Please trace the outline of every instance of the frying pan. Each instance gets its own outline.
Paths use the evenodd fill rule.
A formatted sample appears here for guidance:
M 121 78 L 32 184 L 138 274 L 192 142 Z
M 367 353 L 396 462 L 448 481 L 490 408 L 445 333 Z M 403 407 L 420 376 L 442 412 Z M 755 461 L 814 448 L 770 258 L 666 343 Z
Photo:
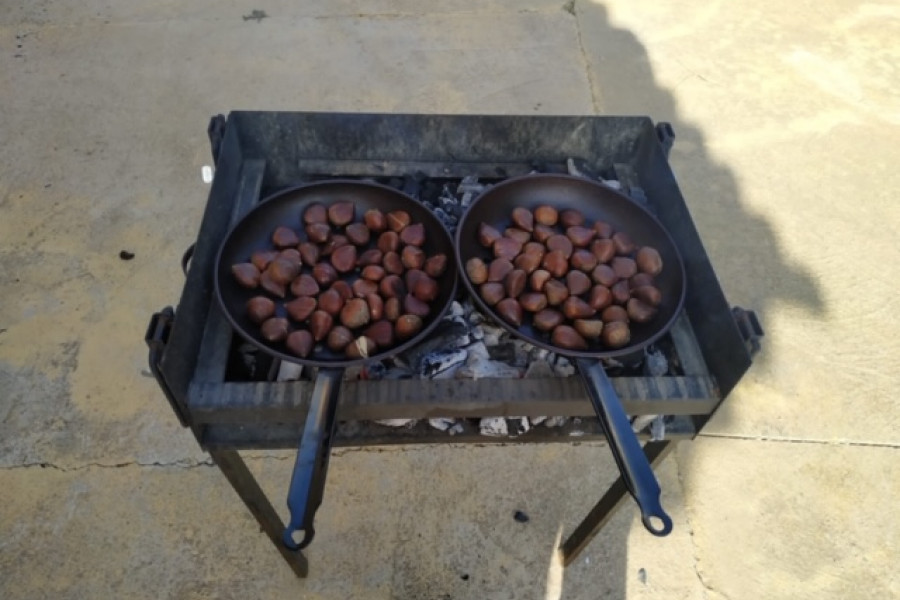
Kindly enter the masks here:
M 645 527 L 654 535 L 665 536 L 672 530 L 672 521 L 659 504 L 660 487 L 611 383 L 599 359 L 619 357 L 638 352 L 662 336 L 672 325 L 681 310 L 685 294 L 685 274 L 682 260 L 673 240 L 657 219 L 627 197 L 600 183 L 568 175 L 536 174 L 505 180 L 479 196 L 464 216 L 456 232 L 456 255 L 459 268 L 464 272 L 466 261 L 477 256 L 489 263 L 494 256 L 476 240 L 478 227 L 482 221 L 502 232 L 511 225 L 511 211 L 517 207 L 533 209 L 541 205 L 551 205 L 559 210 L 572 209 L 580 211 L 589 223 L 600 220 L 610 223 L 616 230 L 627 232 L 638 246 L 649 245 L 657 249 L 663 260 L 663 270 L 654 280 L 663 297 L 654 320 L 643 324 L 631 324 L 631 340 L 627 346 L 612 350 L 592 341 L 587 350 L 571 350 L 552 345 L 549 335 L 534 328 L 527 316 L 519 328 L 504 320 L 485 303 L 466 275 L 462 278 L 472 297 L 484 313 L 515 335 L 535 345 L 572 358 L 576 365 L 593 406 L 610 443 L 610 448 L 627 488 L 639 506 Z
M 349 180 L 329 180 L 283 190 L 265 199 L 241 219 L 225 238 L 218 253 L 214 275 L 215 292 L 225 316 L 240 336 L 264 352 L 278 358 L 318 369 L 309 409 L 288 494 L 288 502 L 291 518 L 283 536 L 283 544 L 294 551 L 307 546 L 314 536 L 313 519 L 321 502 L 330 446 L 333 435 L 338 395 L 344 368 L 393 356 L 417 344 L 436 327 L 455 297 L 457 281 L 457 265 L 452 259 L 453 245 L 449 233 L 431 211 L 409 196 L 383 185 Z M 291 227 L 306 241 L 301 218 L 305 208 L 315 203 L 327 206 L 340 201 L 351 201 L 354 205 L 357 222 L 367 210 L 374 208 L 386 213 L 396 210 L 407 210 L 413 223 L 422 223 L 426 234 L 423 249 L 428 256 L 443 252 L 448 257 L 446 271 L 438 281 L 439 293 L 419 333 L 403 343 L 363 359 L 349 359 L 319 343 L 308 358 L 301 358 L 289 353 L 281 342 L 271 343 L 262 338 L 258 327 L 246 315 L 246 301 L 263 292 L 241 288 L 231 273 L 231 265 L 247 261 L 255 250 L 272 249 L 271 234 L 280 225 Z M 286 316 L 282 301 L 277 301 L 277 316 Z M 351 284 L 358 276 L 355 272 L 342 277 Z M 300 543 L 295 541 L 294 534 L 303 531 Z M 288 290 L 285 302 L 294 298 Z M 310 267 L 304 265 L 303 272 L 309 272 Z M 376 235 L 369 245 L 374 247 Z

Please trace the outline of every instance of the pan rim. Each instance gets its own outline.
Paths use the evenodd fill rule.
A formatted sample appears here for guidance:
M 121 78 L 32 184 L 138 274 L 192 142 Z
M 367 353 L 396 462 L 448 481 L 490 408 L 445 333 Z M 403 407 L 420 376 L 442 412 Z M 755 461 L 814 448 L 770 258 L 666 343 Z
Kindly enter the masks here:
M 532 173 L 525 175 L 508 178 L 496 184 L 475 198 L 459 221 L 454 236 L 454 243 L 459 276 L 470 296 L 482 312 L 516 337 L 533 345 L 564 356 L 577 358 L 600 359 L 616 358 L 641 351 L 667 334 L 683 311 L 687 288 L 686 272 L 682 255 L 672 235 L 655 216 L 631 198 L 615 189 L 600 182 L 585 178 L 566 174 L 544 173 Z M 666 237 L 675 254 L 682 283 L 678 300 L 670 318 L 645 340 L 621 348 L 603 351 L 586 351 L 565 349 L 526 334 L 500 317 L 480 296 L 469 279 L 462 256 L 463 241 L 461 238 L 466 220 L 476 206 L 503 188 L 536 179 L 568 181 L 593 187 L 605 194 L 609 194 L 629 203 L 657 226 Z
M 403 343 L 366 358 L 333 360 L 312 359 L 300 357 L 272 348 L 247 334 L 228 309 L 221 290 L 220 277 L 221 263 L 226 246 L 234 233 L 252 215 L 273 201 L 283 200 L 295 193 L 312 188 L 329 187 L 341 185 L 348 185 L 370 189 L 376 188 L 419 206 L 438 224 L 449 242 L 448 251 L 453 250 L 453 238 L 442 223 L 424 203 L 401 191 L 383 184 L 344 178 L 337 178 L 295 185 L 274 192 L 262 199 L 241 217 L 229 230 L 220 243 L 216 256 L 213 275 L 213 289 L 219 309 L 223 314 L 234 332 L 244 340 L 270 356 L 289 362 L 311 367 L 330 368 L 343 368 L 385 360 L 403 352 L 419 343 L 438 326 L 454 302 L 458 289 L 458 277 L 453 278 L 448 295 L 448 299 L 436 313 L 434 319 L 417 334 Z

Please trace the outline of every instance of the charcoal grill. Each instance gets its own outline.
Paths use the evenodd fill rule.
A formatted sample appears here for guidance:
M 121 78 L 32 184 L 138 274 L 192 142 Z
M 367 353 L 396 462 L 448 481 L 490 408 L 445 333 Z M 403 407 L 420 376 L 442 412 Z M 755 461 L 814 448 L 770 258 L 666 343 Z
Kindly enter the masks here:
M 303 578 L 309 573 L 306 554 L 282 545 L 284 524 L 238 454 L 239 450 L 297 448 L 308 418 L 313 381 L 273 381 L 280 364 L 274 359 L 259 356 L 249 373 L 241 360 L 241 345 L 215 301 L 212 278 L 216 253 L 229 228 L 262 198 L 299 183 L 335 178 L 376 181 L 422 197 L 443 186 L 456 186 L 473 178 L 488 184 L 534 171 L 571 173 L 618 182 L 621 190 L 653 212 L 670 232 L 685 260 L 687 291 L 684 309 L 662 343 L 669 349 L 671 367 L 664 376 L 649 376 L 621 365 L 610 370 L 614 386 L 629 416 L 665 415 L 665 438 L 648 439 L 643 450 L 653 466 L 672 450 L 676 441 L 695 437 L 750 366 L 763 332 L 753 312 L 728 305 L 666 158 L 675 136 L 670 126 L 645 117 L 555 116 L 492 116 L 259 112 L 242 111 L 213 117 L 208 129 L 216 172 L 196 242 L 184 256 L 186 280 L 177 309 L 166 308 L 153 315 L 146 335 L 151 369 L 182 425 L 190 428 L 202 448 L 207 451 L 295 573 Z M 341 423 L 325 447 L 444 443 L 551 443 L 606 439 L 578 377 L 537 379 L 393 379 L 348 381 L 341 387 L 337 418 Z M 621 478 L 612 485 L 560 547 L 565 564 L 570 564 L 626 500 L 628 491 Z M 562 427 L 535 427 L 513 438 L 481 436 L 476 423 L 479 417 L 575 417 Z M 455 436 L 429 427 L 426 420 L 441 417 L 459 419 Z M 327 460 L 312 476 L 311 497 L 321 501 Z M 375 422 L 393 419 L 420 419 L 417 427 L 389 428 Z

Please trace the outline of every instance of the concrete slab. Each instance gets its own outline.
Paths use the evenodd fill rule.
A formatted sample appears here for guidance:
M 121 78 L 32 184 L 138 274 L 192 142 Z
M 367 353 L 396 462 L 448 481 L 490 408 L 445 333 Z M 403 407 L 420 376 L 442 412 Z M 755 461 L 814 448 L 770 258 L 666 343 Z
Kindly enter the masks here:
M 91 598 L 112 594 L 121 597 L 192 598 L 282 597 L 337 598 L 580 598 L 633 597 L 699 598 L 700 582 L 673 567 L 691 554 L 689 530 L 681 504 L 675 461 L 665 461 L 660 472 L 677 530 L 663 541 L 644 532 L 632 509 L 623 510 L 576 564 L 559 577 L 551 569 L 554 546 L 561 530 L 570 530 L 615 472 L 603 446 L 545 447 L 436 448 L 336 453 L 331 462 L 326 498 L 317 520 L 317 536 L 309 551 L 312 578 L 296 580 L 214 466 L 86 468 L 69 471 L 35 468 L 0 469 L 0 531 L 4 532 L 0 562 L 0 596 L 13 598 L 62 594 L 69 598 Z M 249 459 L 248 463 L 281 509 L 292 460 Z M 515 510 L 523 510 L 531 519 L 521 524 L 512 518 Z
M 900 579 L 894 567 L 900 548 L 900 524 L 889 504 L 900 494 L 900 473 L 897 448 L 860 447 L 830 444 L 738 441 L 704 439 L 678 447 L 678 463 L 688 504 L 688 515 L 697 552 L 697 572 L 714 598 L 890 598 L 900 596 Z
M 889 283 L 899 278 L 897 230 L 900 208 L 891 195 L 900 184 L 900 173 L 893 167 L 900 124 L 896 44 L 887 41 L 900 31 L 900 10 L 889 5 L 830 2 L 814 12 L 765 0 L 751 5 L 635 2 L 577 2 L 576 10 L 595 97 L 605 113 L 647 114 L 673 123 L 677 136 L 672 157 L 673 168 L 730 302 L 758 311 L 767 333 L 763 354 L 708 430 L 725 435 L 802 439 L 832 439 L 898 444 L 900 406 L 893 391 L 900 385 L 898 320 L 890 318 L 899 307 Z

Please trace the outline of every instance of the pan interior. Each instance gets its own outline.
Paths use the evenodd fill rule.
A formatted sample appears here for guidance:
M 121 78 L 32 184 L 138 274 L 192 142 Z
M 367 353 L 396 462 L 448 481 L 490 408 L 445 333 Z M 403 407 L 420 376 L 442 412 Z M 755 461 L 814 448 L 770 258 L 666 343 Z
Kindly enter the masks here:
M 382 185 L 355 181 L 331 180 L 282 191 L 263 201 L 248 213 L 226 237 L 218 256 L 215 277 L 215 285 L 222 309 L 238 333 L 248 341 L 268 353 L 284 360 L 315 366 L 346 366 L 359 363 L 361 359 L 349 359 L 342 353 L 334 353 L 320 343 L 309 357 L 302 359 L 289 353 L 282 342 L 272 343 L 262 338 L 258 325 L 249 320 L 246 313 L 246 302 L 255 295 L 268 295 L 260 290 L 248 290 L 236 285 L 230 267 L 236 263 L 247 262 L 254 251 L 272 248 L 271 236 L 276 227 L 283 225 L 295 229 L 302 241 L 306 240 L 301 216 L 308 205 L 319 203 L 327 206 L 340 201 L 351 201 L 355 206 L 355 220 L 359 221 L 367 210 L 375 208 L 385 213 L 396 210 L 406 210 L 414 223 L 423 223 L 427 236 L 423 248 L 427 256 L 443 252 L 448 258 L 446 271 L 439 280 L 440 294 L 431 304 L 431 313 L 425 318 L 422 330 L 410 340 L 365 359 L 369 362 L 386 358 L 413 345 L 435 327 L 453 300 L 456 288 L 457 267 L 453 258 L 452 240 L 440 221 L 423 205 L 401 192 Z M 341 277 L 352 284 L 359 274 L 355 271 Z M 279 299 L 277 316 L 287 316 Z M 377 236 L 373 235 L 368 247 L 374 247 Z M 304 264 L 301 272 L 308 273 L 312 269 Z M 294 297 L 288 289 L 285 303 Z
M 684 267 L 675 243 L 659 221 L 629 198 L 600 183 L 572 176 L 540 174 L 507 180 L 484 192 L 472 205 L 457 229 L 456 243 L 462 279 L 480 309 L 506 328 L 537 346 L 572 356 L 595 357 L 601 358 L 624 355 L 639 350 L 656 340 L 667 331 L 680 311 L 684 297 Z M 494 310 L 484 302 L 465 274 L 465 264 L 471 258 L 480 257 L 487 263 L 494 259 L 493 253 L 477 241 L 478 227 L 483 221 L 501 232 L 512 225 L 511 214 L 515 207 L 524 207 L 532 210 L 541 205 L 551 205 L 559 210 L 572 209 L 580 211 L 589 223 L 600 220 L 610 223 L 616 230 L 627 232 L 638 246 L 650 245 L 657 249 L 663 260 L 663 271 L 654 279 L 663 299 L 653 320 L 643 324 L 631 323 L 631 341 L 626 347 L 612 350 L 592 341 L 587 351 L 563 350 L 550 344 L 550 335 L 534 328 L 526 311 L 523 326 L 517 328 L 500 318 Z

